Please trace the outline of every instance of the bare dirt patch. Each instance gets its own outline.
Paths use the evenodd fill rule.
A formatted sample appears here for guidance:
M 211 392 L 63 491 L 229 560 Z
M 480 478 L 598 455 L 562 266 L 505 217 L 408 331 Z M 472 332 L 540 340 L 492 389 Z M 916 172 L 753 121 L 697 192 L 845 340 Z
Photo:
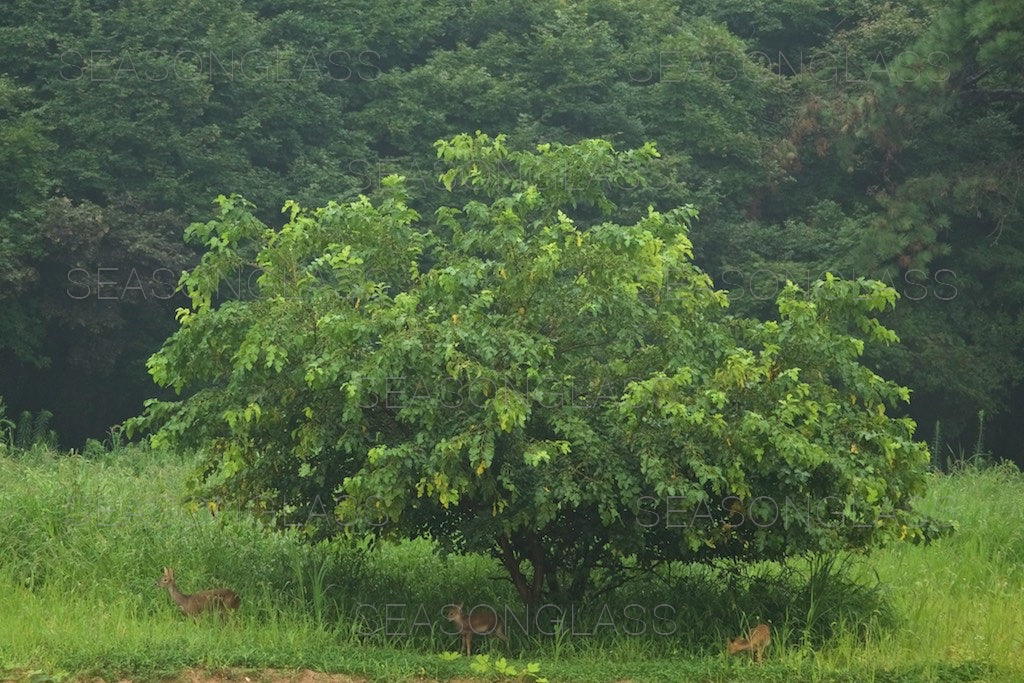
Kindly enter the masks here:
M 369 683 L 370 679 L 345 674 L 318 672 L 307 669 L 299 670 L 286 670 L 264 669 L 259 670 L 243 669 L 208 670 L 193 668 L 185 670 L 175 677 L 160 679 L 161 683 Z M 109 682 L 101 678 L 83 678 L 81 683 L 150 683 L 145 679 L 123 679 Z M 461 678 L 445 679 L 445 683 L 479 683 L 484 679 Z M 411 683 L 439 683 L 438 679 L 413 678 Z
M 369 683 L 369 679 L 342 674 L 318 672 L 307 669 L 299 670 L 285 670 L 263 669 L 259 670 L 243 669 L 227 669 L 209 670 L 190 668 L 171 678 L 158 679 L 164 683 Z M 135 679 L 129 678 L 109 682 L 101 678 L 79 679 L 85 683 L 142 683 L 148 679 Z
M 260 669 L 224 669 L 208 670 L 197 668 L 190 668 L 173 677 L 153 679 L 145 678 L 127 678 L 109 681 L 98 677 L 60 677 L 40 676 L 38 672 L 11 670 L 0 670 L 0 681 L 4 682 L 8 681 L 22 683 L 52 683 L 56 681 L 67 683 L 74 681 L 82 683 L 152 683 L 156 680 L 160 683 L 369 683 L 370 679 L 346 674 L 319 672 L 308 669 L 294 670 Z M 473 678 L 445 679 L 445 683 L 479 683 L 485 679 Z M 440 683 L 437 679 L 418 678 L 412 679 L 412 683 Z

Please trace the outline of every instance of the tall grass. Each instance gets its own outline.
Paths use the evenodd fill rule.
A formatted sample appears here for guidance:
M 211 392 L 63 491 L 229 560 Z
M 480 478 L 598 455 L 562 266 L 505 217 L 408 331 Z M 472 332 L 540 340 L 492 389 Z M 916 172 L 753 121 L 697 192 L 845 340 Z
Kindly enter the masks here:
M 591 604 L 524 614 L 497 564 L 486 556 L 441 557 L 426 539 L 369 545 L 336 541 L 309 545 L 298 530 L 272 533 L 248 516 L 189 503 L 182 494 L 192 463 L 186 458 L 127 447 L 112 453 L 67 457 L 36 448 L 15 458 L 0 456 L 0 672 L 37 670 L 153 679 L 192 666 L 306 668 L 342 671 L 381 680 L 468 677 L 468 662 L 437 656 L 459 646 L 441 610 L 450 600 L 508 608 L 510 645 L 474 638 L 474 650 L 538 663 L 549 680 L 1013 680 L 1024 675 L 1024 476 L 1009 467 L 935 475 L 924 511 L 958 523 L 958 532 L 926 547 L 900 543 L 865 556 L 818 556 L 781 564 L 693 566 L 677 564 L 647 576 Z M 215 618 L 187 621 L 154 583 L 163 566 L 173 566 L 184 591 L 224 585 L 242 594 L 240 615 L 225 625 Z M 774 643 L 767 662 L 760 667 L 723 655 L 723 641 L 760 620 L 773 621 Z

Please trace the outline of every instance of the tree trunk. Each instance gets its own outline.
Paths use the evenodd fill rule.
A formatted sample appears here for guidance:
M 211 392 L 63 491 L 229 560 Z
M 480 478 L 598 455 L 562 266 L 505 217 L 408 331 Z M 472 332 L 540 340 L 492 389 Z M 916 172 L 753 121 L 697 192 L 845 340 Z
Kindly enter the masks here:
M 531 531 L 524 534 L 525 543 L 515 544 L 507 534 L 503 534 L 498 538 L 501 551 L 501 561 L 508 572 L 520 598 L 525 606 L 530 607 L 537 603 L 542 593 L 545 578 L 544 551 L 535 532 Z M 524 559 L 528 560 L 532 567 L 532 575 L 529 581 L 521 570 L 521 563 Z

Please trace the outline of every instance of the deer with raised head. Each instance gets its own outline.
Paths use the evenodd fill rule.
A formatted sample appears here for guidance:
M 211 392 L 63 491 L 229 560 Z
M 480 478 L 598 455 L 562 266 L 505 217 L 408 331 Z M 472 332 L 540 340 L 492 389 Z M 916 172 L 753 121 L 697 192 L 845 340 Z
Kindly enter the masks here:
M 181 593 L 176 584 L 173 569 L 165 567 L 161 578 L 157 581 L 156 587 L 167 588 L 172 599 L 186 615 L 195 617 L 206 610 L 219 609 L 223 617 L 230 611 L 237 610 L 240 604 L 240 598 L 234 591 L 224 588 L 211 589 L 195 593 L 190 595 Z
M 771 645 L 771 633 L 770 628 L 767 624 L 761 623 L 750 630 L 746 638 L 739 638 L 729 641 L 728 646 L 729 655 L 735 655 L 746 651 L 751 653 L 755 662 L 760 662 L 763 658 L 765 650 Z
M 483 635 L 495 635 L 507 643 L 508 639 L 503 630 L 500 618 L 495 611 L 489 608 L 484 611 L 478 612 L 471 610 L 469 614 L 464 612 L 462 603 L 452 604 L 445 614 L 446 618 L 458 627 L 466 656 L 470 656 L 472 638 L 474 634 Z

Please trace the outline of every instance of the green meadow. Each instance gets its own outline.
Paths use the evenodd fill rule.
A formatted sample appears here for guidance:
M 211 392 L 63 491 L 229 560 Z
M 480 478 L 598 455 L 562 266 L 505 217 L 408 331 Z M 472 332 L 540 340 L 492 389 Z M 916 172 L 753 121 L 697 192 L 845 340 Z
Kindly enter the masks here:
M 934 475 L 922 509 L 955 525 L 954 532 L 927 546 L 899 542 L 866 555 L 806 558 L 785 564 L 678 566 L 641 576 L 595 603 L 523 612 L 496 562 L 484 556 L 442 556 L 428 540 L 373 544 L 337 540 L 312 544 L 303 538 L 300 510 L 289 528 L 272 532 L 257 519 L 187 499 L 183 493 L 193 467 L 190 459 L 129 447 L 91 457 L 60 455 L 40 447 L 0 458 L 0 674 L 11 680 L 54 681 L 94 678 L 144 680 L 173 679 L 188 669 L 214 672 L 303 670 L 342 673 L 364 680 L 735 681 L 995 681 L 1024 679 L 1024 476 L 1011 465 Z M 164 566 L 174 567 L 183 592 L 228 585 L 243 597 L 240 613 L 224 622 L 212 614 L 193 621 L 182 614 L 155 582 Z M 473 659 L 458 656 L 459 640 L 441 612 L 449 602 L 494 606 L 505 614 L 510 644 L 475 637 Z M 725 641 L 760 620 L 772 620 L 773 644 L 763 665 L 725 654 Z

